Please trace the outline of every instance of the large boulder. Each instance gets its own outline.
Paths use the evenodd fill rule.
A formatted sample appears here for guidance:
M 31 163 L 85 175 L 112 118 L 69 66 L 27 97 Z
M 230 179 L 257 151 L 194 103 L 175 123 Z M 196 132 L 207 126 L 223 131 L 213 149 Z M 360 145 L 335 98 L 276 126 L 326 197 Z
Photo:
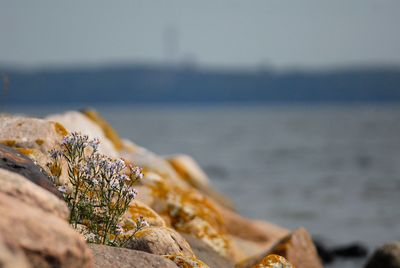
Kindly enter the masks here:
M 0 168 L 0 193 L 5 194 L 21 201 L 28 205 L 41 209 L 46 212 L 50 213 L 59 217 L 62 219 L 67 220 L 69 215 L 69 212 L 65 202 L 60 199 L 51 193 L 42 188 L 16 173 Z
M 392 242 L 385 244 L 377 249 L 366 264 L 365 268 L 399 268 L 400 266 L 400 241 L 394 241 L 396 242 Z
M 156 255 L 147 253 L 142 251 L 138 251 L 124 248 L 119 248 L 101 245 L 93 244 L 88 244 L 93 253 L 94 259 L 94 268 L 116 268 L 114 267 L 123 268 L 157 268 L 161 267 L 166 268 L 177 268 L 174 262 L 168 259 L 161 256 Z
M 0 192 L 0 234 L 3 241 L 12 241 L 16 248 L 23 252 L 31 267 L 44 268 L 57 267 L 61 268 L 76 267 L 88 268 L 93 267 L 93 261 L 91 252 L 88 248 L 83 238 L 69 226 L 67 222 L 54 215 L 44 211 L 42 209 L 31 206 L 13 197 Z

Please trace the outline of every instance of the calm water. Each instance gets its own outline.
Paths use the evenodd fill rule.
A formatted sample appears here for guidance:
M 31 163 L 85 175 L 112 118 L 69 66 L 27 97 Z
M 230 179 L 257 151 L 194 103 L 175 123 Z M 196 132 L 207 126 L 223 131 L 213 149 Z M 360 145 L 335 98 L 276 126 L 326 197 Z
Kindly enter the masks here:
M 314 235 L 322 237 L 331 245 L 343 244 L 356 241 L 375 247 L 386 241 L 400 238 L 400 107 L 345 106 L 275 107 L 239 107 L 166 108 L 144 107 L 97 107 L 122 136 L 161 154 L 185 153 L 193 156 L 207 172 L 216 188 L 233 199 L 241 213 L 247 216 L 264 219 L 289 228 L 304 226 Z M 9 110 L 40 115 L 58 110 L 52 106 L 44 109 L 25 108 L 21 110 L 14 108 Z M 362 264 L 348 263 L 339 267 L 355 267 Z

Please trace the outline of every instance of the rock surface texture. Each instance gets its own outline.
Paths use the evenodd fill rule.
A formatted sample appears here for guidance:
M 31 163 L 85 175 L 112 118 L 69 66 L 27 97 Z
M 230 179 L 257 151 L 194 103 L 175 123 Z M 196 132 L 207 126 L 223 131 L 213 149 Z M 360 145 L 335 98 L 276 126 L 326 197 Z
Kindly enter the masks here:
M 52 214 L 45 212 L 41 209 L 28 205 L 17 199 L 4 194 L 0 192 L 0 232 L 4 241 L 12 241 L 15 246 L 23 252 L 31 267 L 43 268 L 52 267 L 77 267 L 88 268 L 93 266 L 92 255 L 85 242 L 81 236 L 71 228 L 67 222 Z
M 67 206 L 64 201 L 60 199 L 51 193 L 42 188 L 16 173 L 0 168 L 0 193 L 5 194 L 21 201 L 28 205 L 41 209 L 46 212 L 50 213 L 59 217 L 62 219 L 67 220 L 69 213 Z
M 127 249 L 123 248 L 119 248 L 93 244 L 88 244 L 93 253 L 94 259 L 94 268 L 162 268 L 177 268 L 174 262 L 161 256 L 150 254 L 145 252 Z

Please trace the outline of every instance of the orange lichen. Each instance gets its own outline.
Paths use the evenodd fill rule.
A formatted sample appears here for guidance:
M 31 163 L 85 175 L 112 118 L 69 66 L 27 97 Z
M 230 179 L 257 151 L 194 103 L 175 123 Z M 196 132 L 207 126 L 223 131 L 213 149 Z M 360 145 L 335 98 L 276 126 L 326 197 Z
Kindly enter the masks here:
M 58 134 L 62 136 L 66 136 L 68 133 L 68 132 L 65 128 L 64 126 L 57 122 L 55 122 L 54 125 L 55 130 Z
M 116 150 L 120 151 L 122 149 L 123 145 L 121 139 L 117 133 L 107 121 L 102 117 L 94 110 L 89 109 L 87 110 L 82 111 L 84 115 L 85 115 L 94 122 L 102 129 L 104 134 L 113 144 Z
M 166 179 L 162 179 L 146 184 L 152 190 L 152 194 L 159 201 L 155 208 L 158 214 L 167 218 L 166 222 L 170 223 L 172 227 L 180 232 L 192 234 L 206 243 L 223 256 L 228 256 L 230 249 L 230 243 L 222 217 L 218 210 L 209 199 L 199 192 L 191 188 L 185 189 L 175 185 Z
M 33 152 L 33 150 L 29 148 L 22 148 L 18 147 L 14 149 L 18 150 L 17 151 L 25 155 L 31 155 Z
M 40 139 L 36 139 L 35 142 L 36 144 L 40 146 L 40 145 L 44 144 L 44 140 Z
M 11 147 L 14 147 L 16 145 L 16 141 L 14 140 L 2 140 L 4 141 L 0 141 L 1 144 Z
M 200 260 L 196 258 L 192 257 L 177 255 L 166 255 L 162 256 L 172 261 L 180 268 L 207 268 L 210 267 Z
M 255 265 L 251 267 L 254 268 L 273 268 L 277 267 L 288 268 L 294 268 L 294 266 L 290 263 L 283 257 L 275 254 L 270 254 L 265 257 L 259 262 Z

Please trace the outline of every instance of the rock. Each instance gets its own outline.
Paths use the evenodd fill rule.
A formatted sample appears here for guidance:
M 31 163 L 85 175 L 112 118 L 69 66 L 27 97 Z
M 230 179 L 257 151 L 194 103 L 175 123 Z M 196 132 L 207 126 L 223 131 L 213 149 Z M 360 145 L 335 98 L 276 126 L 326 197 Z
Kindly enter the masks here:
M 229 259 L 224 257 L 219 254 L 208 245 L 201 240 L 191 235 L 185 234 L 181 234 L 189 244 L 197 257 L 197 258 L 201 260 L 206 264 L 211 267 L 226 268 L 232 268 L 234 267 L 234 263 L 230 260 Z
M 41 187 L 52 193 L 62 199 L 62 196 L 59 192 L 50 181 L 49 179 L 40 169 L 30 158 L 11 148 L 0 144 L 0 168 L 8 170 L 19 174 Z
M 112 247 L 103 245 L 89 244 L 89 248 L 92 250 L 94 258 L 94 268 L 113 268 L 117 267 L 122 268 L 157 268 L 161 267 L 166 268 L 177 268 L 175 263 L 161 256 L 156 255 L 147 253 L 142 251 L 138 251 L 129 249 Z
M 323 267 L 317 254 L 316 249 L 308 232 L 304 228 L 300 228 L 285 237 L 264 253 L 258 256 L 255 256 L 244 261 L 238 264 L 236 268 L 249 268 L 261 262 L 264 257 L 271 254 L 275 254 L 283 257 L 287 259 L 294 267 L 301 268 L 321 268 Z
M 368 261 L 365 267 L 368 268 L 399 268 L 400 266 L 400 241 L 396 241 L 385 244 L 377 249 Z
M 197 189 L 210 186 L 210 181 L 206 174 L 203 171 L 194 160 L 194 159 L 187 155 L 180 154 L 176 155 L 165 158 L 172 166 L 179 175 L 191 185 Z
M 0 193 L 0 231 L 3 241 L 12 241 L 25 255 L 31 267 L 45 268 L 56 267 L 64 268 L 71 267 L 93 267 L 93 262 L 92 255 L 85 242 L 82 237 L 69 226 L 68 223 L 56 216 L 46 212 L 36 207 L 30 206 L 15 198 Z
M 121 151 L 124 148 L 123 143 L 121 139 L 117 133 L 109 123 L 98 113 L 95 110 L 91 109 L 85 109 L 81 112 L 101 128 L 105 136 L 114 146 L 114 147 L 117 151 Z
M 289 235 L 280 241 L 274 246 L 270 252 L 272 254 L 276 254 L 284 257 L 297 268 L 321 268 L 322 266 L 315 247 L 313 243 L 312 239 L 307 230 L 303 228 L 298 228 L 300 229 L 295 230 Z
M 44 211 L 50 213 L 59 217 L 62 219 L 67 220 L 69 215 L 69 211 L 65 202 L 54 195 L 23 177 L 16 173 L 0 168 L 0 193 L 2 193 L 15 198 L 31 206 L 42 209 Z
M 210 267 L 200 260 L 197 259 L 193 257 L 184 256 L 180 255 L 165 255 L 164 257 L 173 261 L 178 267 L 183 268 L 208 268 Z
M 250 241 L 261 243 L 265 246 L 266 245 L 271 245 L 281 239 L 285 236 L 289 234 L 289 231 L 286 229 L 267 222 L 255 220 L 251 220 L 244 217 L 234 212 L 223 207 L 219 207 L 219 210 L 225 223 L 228 233 L 239 238 Z
M 228 208 L 233 210 L 234 206 L 233 202 L 226 197 L 212 189 L 209 178 L 193 158 L 187 155 L 180 154 L 180 155 L 171 156 L 166 158 L 181 178 L 200 191 L 210 197 L 216 201 L 220 204 Z
M 11 241 L 7 241 L 3 238 L 1 234 L 0 235 L 0 267 L 5 268 L 29 268 L 31 267 L 28 262 L 22 250 L 15 245 L 16 244 Z
M 146 170 L 159 174 L 163 178 L 172 184 L 187 188 L 189 187 L 189 184 L 180 178 L 179 176 L 169 163 L 164 159 L 156 154 L 142 147 L 138 146 L 134 152 L 128 151 L 124 151 L 120 152 L 120 156 L 134 164 L 143 168 Z
M 128 245 L 127 248 L 138 250 L 158 255 L 183 255 L 191 257 L 195 257 L 193 252 L 188 243 L 184 240 L 180 234 L 173 230 L 169 228 L 163 227 L 149 227 L 141 230 L 135 234 L 136 239 L 132 240 Z
M 253 268 L 275 268 L 279 267 L 286 268 L 293 268 L 293 265 L 287 261 L 284 257 L 278 255 L 272 254 L 271 254 L 262 259 L 261 261 L 252 267 Z
M 68 132 L 66 130 L 60 123 L 50 122 L 41 119 L 25 117 L 11 116 L 6 116 L 4 117 L 0 117 L 0 129 L 2 130 L 0 133 L 0 143 L 1 143 L 10 147 L 19 148 L 37 149 L 45 153 L 56 146 Z
M 118 153 L 115 148 L 112 142 L 105 136 L 103 131 L 100 126 L 83 114 L 79 112 L 74 111 L 70 111 L 62 114 L 51 115 L 46 117 L 45 119 L 51 121 L 57 122 L 63 125 L 68 131 L 73 132 L 79 132 L 87 135 L 91 138 L 99 138 L 100 142 L 99 147 L 99 153 L 104 154 L 108 156 L 113 158 L 118 157 Z
M 140 217 L 141 215 L 148 222 L 150 226 L 159 227 L 166 227 L 166 224 L 163 218 L 159 215 L 152 209 L 143 203 L 137 200 L 132 200 L 126 213 L 124 214 L 123 219 L 133 220 L 134 221 Z

